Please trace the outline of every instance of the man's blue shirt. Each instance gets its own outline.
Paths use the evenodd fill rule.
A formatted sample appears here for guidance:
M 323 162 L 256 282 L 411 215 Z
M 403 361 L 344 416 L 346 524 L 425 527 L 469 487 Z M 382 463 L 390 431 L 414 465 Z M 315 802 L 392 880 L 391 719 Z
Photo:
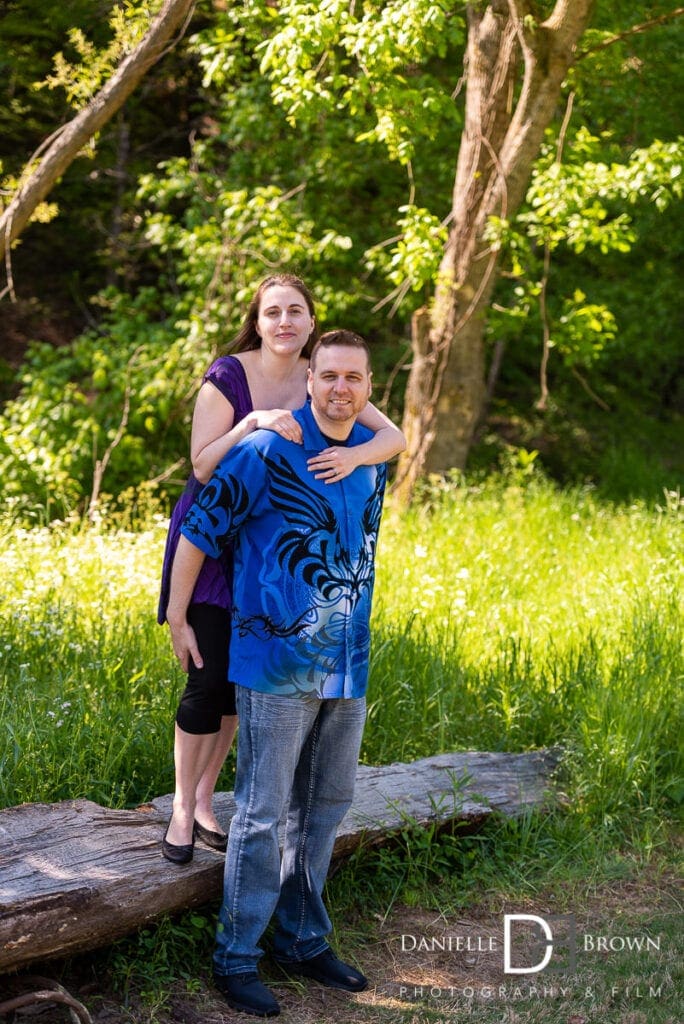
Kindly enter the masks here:
M 326 485 L 307 470 L 307 459 L 329 446 L 307 405 L 293 413 L 303 430 L 303 444 L 295 444 L 268 430 L 256 430 L 227 453 L 185 517 L 180 533 L 206 554 L 216 558 L 228 540 L 234 542 L 233 610 L 229 666 L 230 681 L 254 690 L 288 696 L 315 695 L 324 698 L 359 698 L 366 692 L 370 646 L 369 622 L 374 578 L 374 562 L 386 477 L 386 466 L 360 466 L 342 481 Z M 352 447 L 371 438 L 372 432 L 355 423 L 347 443 Z

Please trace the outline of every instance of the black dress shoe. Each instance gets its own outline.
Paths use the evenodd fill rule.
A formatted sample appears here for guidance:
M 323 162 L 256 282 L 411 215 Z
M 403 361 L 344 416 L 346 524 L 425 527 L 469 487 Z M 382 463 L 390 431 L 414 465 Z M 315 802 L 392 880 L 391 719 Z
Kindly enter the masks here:
M 195 821 L 193 829 L 193 837 L 200 840 L 209 847 L 220 852 L 225 852 L 227 848 L 228 837 L 226 833 L 212 831 L 206 828 Z
M 180 865 L 190 862 L 193 858 L 194 846 L 194 834 L 193 840 L 190 844 L 182 845 L 171 844 L 166 837 L 168 833 L 168 825 L 166 832 L 162 840 L 162 853 L 165 858 L 171 862 Z
M 328 987 L 355 992 L 363 991 L 368 985 L 368 979 L 359 971 L 338 959 L 330 948 L 311 958 L 299 961 L 282 961 L 281 964 L 288 973 L 311 978 Z
M 232 975 L 224 975 L 214 974 L 214 983 L 231 1008 L 256 1016 L 267 1017 L 277 1016 L 280 1012 L 280 1007 L 272 993 L 260 980 L 256 971 Z

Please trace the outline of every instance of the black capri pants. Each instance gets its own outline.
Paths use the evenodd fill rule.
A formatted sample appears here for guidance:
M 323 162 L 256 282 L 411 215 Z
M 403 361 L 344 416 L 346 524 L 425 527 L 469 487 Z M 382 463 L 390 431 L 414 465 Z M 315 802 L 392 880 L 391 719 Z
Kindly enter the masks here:
M 228 681 L 228 659 L 231 617 L 230 610 L 211 604 L 202 603 L 189 605 L 186 618 L 196 634 L 198 647 L 204 661 L 203 669 L 197 668 L 191 658 L 186 687 L 180 699 L 175 722 L 185 732 L 197 735 L 215 733 L 220 730 L 222 717 L 236 715 L 235 686 Z

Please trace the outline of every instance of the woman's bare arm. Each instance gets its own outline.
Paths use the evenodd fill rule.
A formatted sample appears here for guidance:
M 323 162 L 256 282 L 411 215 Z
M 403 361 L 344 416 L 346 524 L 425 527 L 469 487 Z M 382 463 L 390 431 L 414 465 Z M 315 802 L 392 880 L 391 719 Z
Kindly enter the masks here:
M 406 448 L 406 440 L 402 431 L 394 425 L 390 419 L 369 402 L 358 416 L 358 422 L 374 431 L 374 437 L 360 445 L 351 447 L 333 446 L 324 450 L 313 458 L 308 460 L 308 470 L 314 473 L 316 479 L 322 479 L 329 483 L 336 482 L 350 474 L 357 466 L 381 464 L 396 456 Z
M 290 440 L 301 443 L 301 428 L 288 409 L 256 410 L 234 425 L 234 410 L 232 405 L 212 383 L 206 381 L 199 391 L 193 415 L 191 442 L 191 459 L 195 476 L 202 483 L 207 483 L 215 468 L 228 451 L 243 438 L 256 429 L 263 428 L 274 430 Z

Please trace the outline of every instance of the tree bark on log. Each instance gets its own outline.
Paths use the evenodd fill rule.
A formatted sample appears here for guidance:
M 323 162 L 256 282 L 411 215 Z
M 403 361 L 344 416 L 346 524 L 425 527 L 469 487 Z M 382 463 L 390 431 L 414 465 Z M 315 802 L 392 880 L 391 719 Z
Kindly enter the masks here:
M 168 912 L 176 912 L 221 898 L 224 856 L 197 843 L 192 862 L 179 868 L 161 857 L 161 841 L 170 812 L 172 796 L 167 794 L 136 810 L 109 810 L 87 800 L 49 804 L 27 804 L 0 811 L 0 973 L 7 973 L 32 962 L 70 955 L 106 945 Z M 470 752 L 439 755 L 408 764 L 358 768 L 355 802 L 339 827 L 333 855 L 337 861 L 362 845 L 381 844 L 402 828 L 457 821 L 479 823 L 495 812 L 513 817 L 531 809 L 542 810 L 553 801 L 549 780 L 558 759 L 553 751 L 544 750 L 520 754 Z M 217 794 L 215 803 L 222 826 L 227 827 L 234 809 L 232 793 Z

